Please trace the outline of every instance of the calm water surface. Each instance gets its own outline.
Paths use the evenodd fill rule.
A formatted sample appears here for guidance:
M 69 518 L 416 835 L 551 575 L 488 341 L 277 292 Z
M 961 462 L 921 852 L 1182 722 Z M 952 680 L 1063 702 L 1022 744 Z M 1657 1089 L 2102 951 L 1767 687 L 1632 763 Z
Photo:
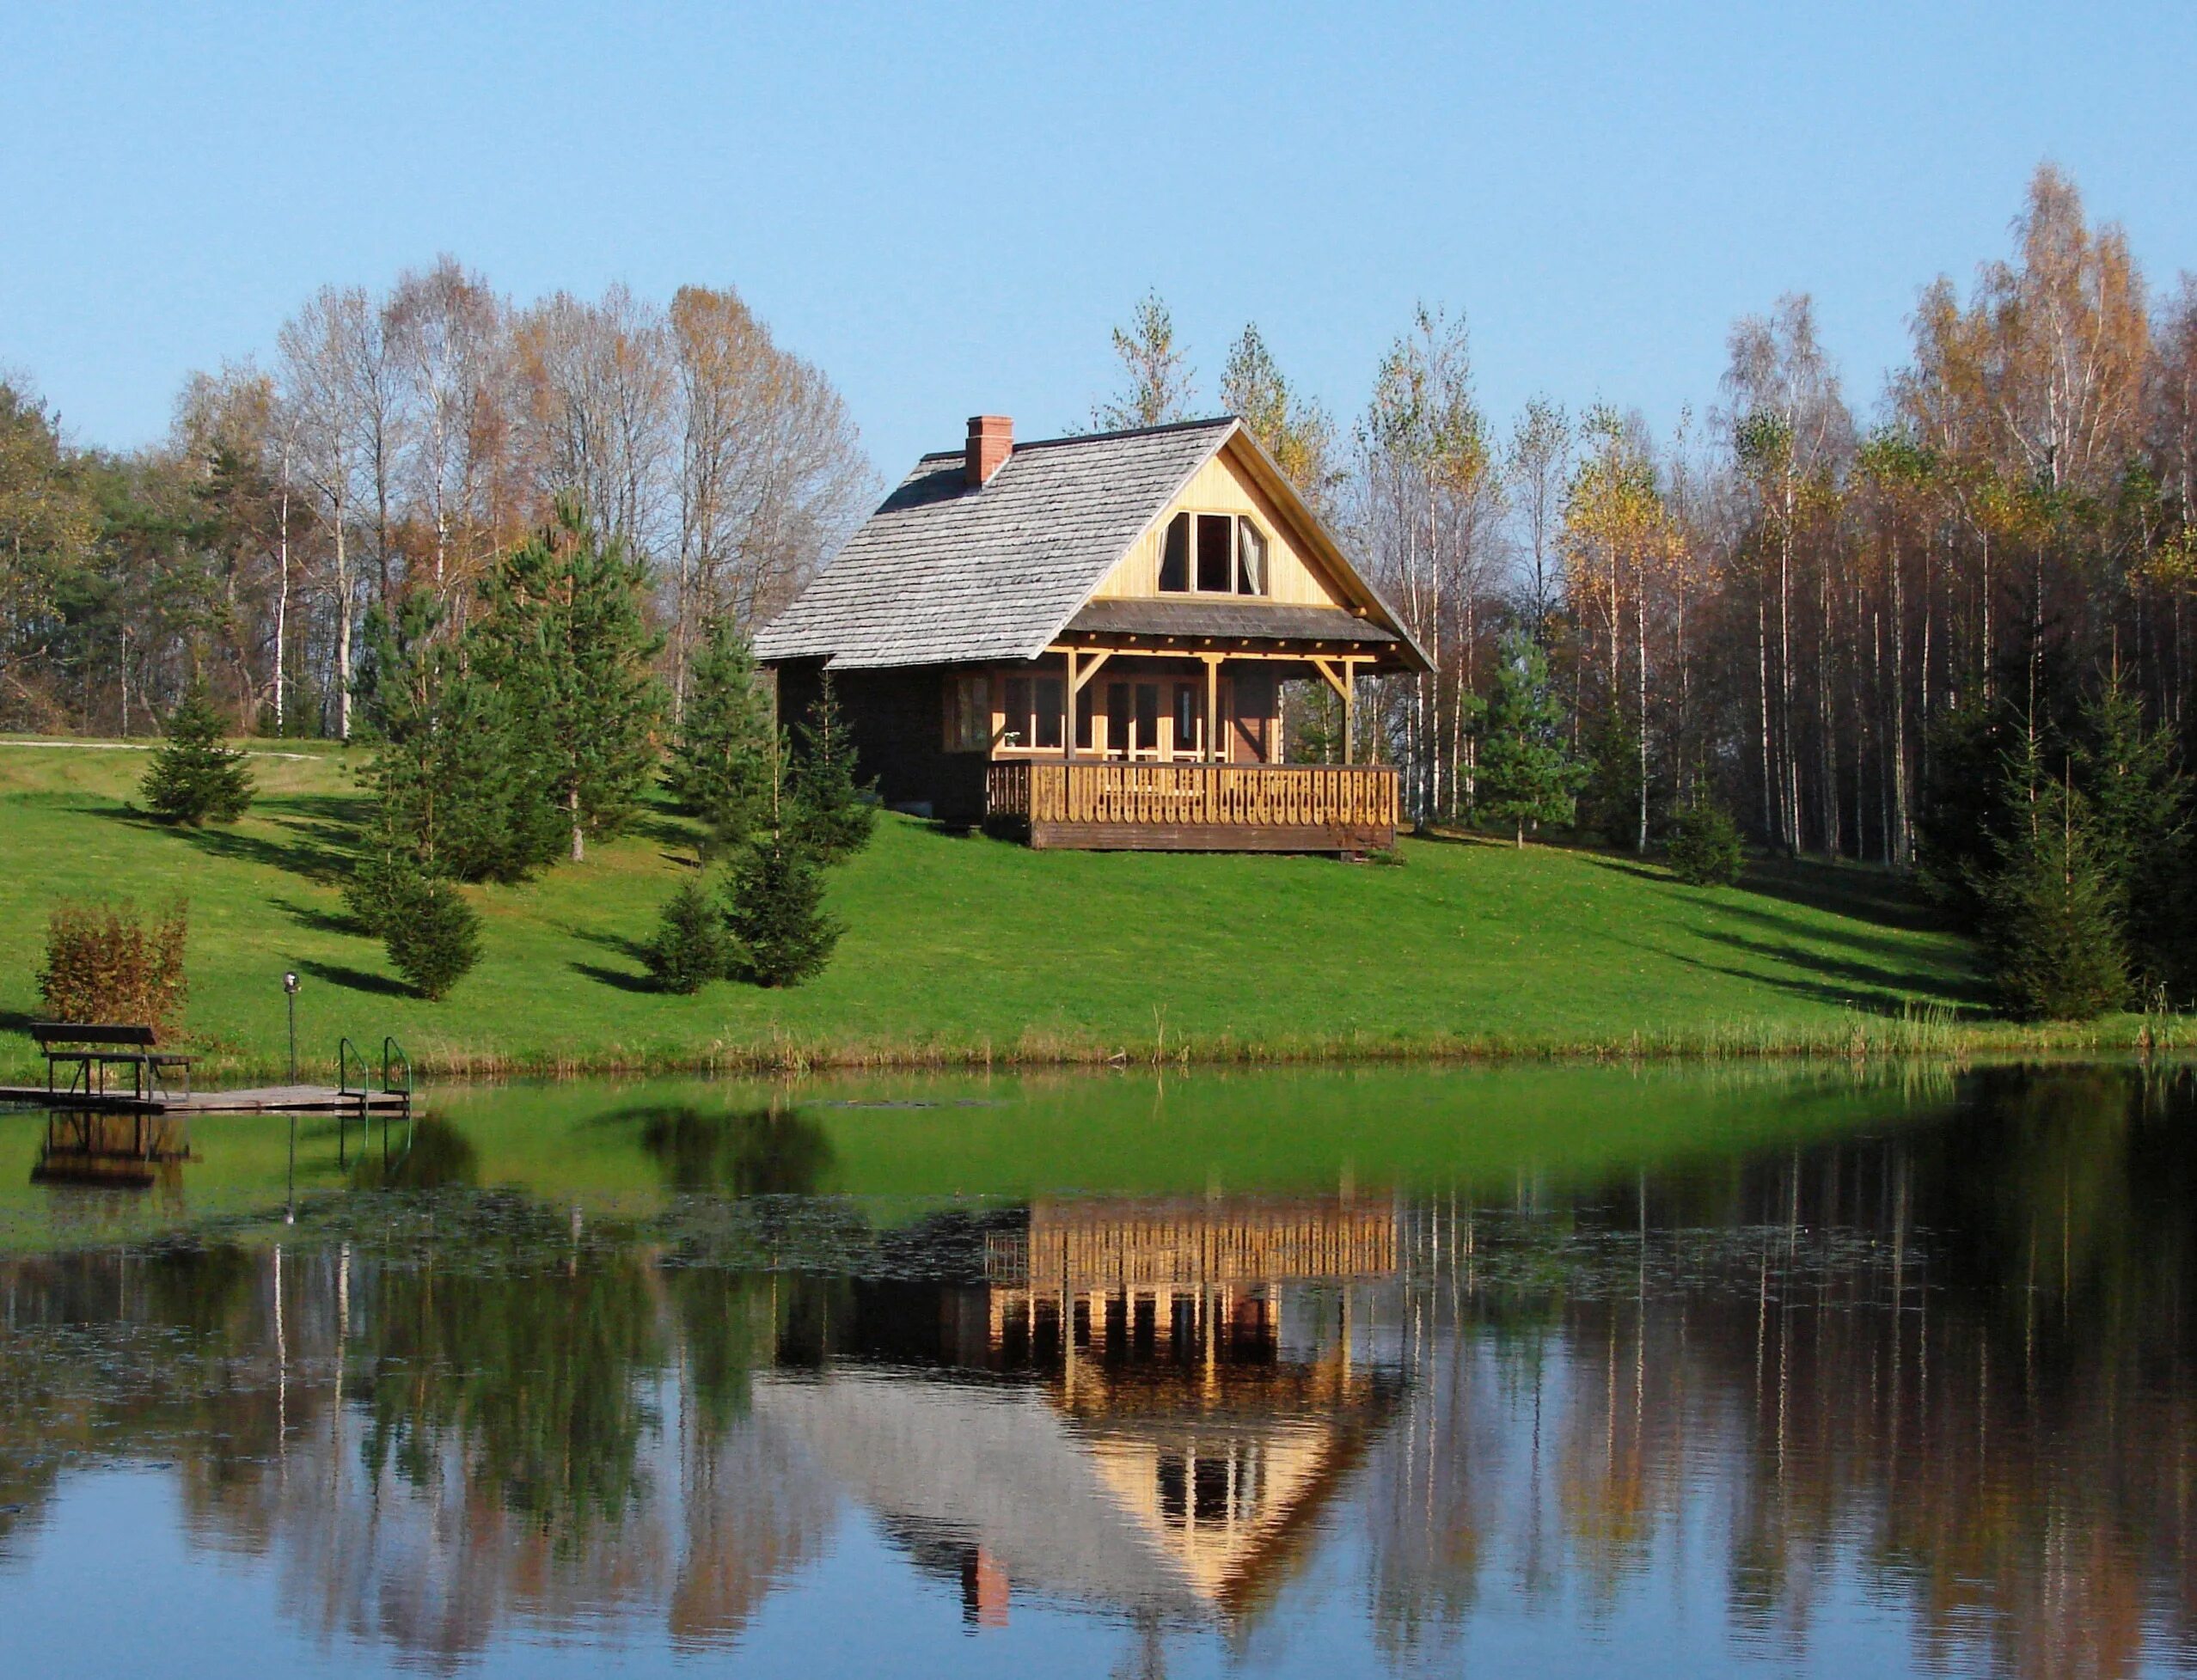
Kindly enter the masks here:
M 116 1160 L 113 1139 L 33 1114 L 0 1115 L 0 1643 L 8 1674 L 622 1673 L 1088 1675 L 2154 1673 L 2197 1670 L 2197 1553 L 2191 1550 L 2197 1339 L 2182 1311 L 2197 1276 L 2197 1076 L 2133 1066 L 2023 1072 L 1517 1070 L 733 1085 L 581 1085 L 448 1093 L 386 1142 L 260 1118 L 199 1121 L 181 1160 Z

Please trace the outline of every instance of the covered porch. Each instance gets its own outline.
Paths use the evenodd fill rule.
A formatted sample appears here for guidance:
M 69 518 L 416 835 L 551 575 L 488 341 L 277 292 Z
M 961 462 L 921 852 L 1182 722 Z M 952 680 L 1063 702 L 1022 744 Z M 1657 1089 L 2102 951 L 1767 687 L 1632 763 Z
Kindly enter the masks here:
M 1351 852 L 1387 849 L 1394 844 L 1398 819 L 1398 782 L 1392 767 L 1302 766 L 1025 759 L 993 762 L 987 769 L 988 825 L 1025 840 L 1034 848 L 1328 852 Z
M 1342 612 L 1263 605 L 1101 601 L 1087 603 L 1031 665 L 1000 675 L 986 782 L 986 822 L 1038 848 L 1324 851 L 1354 852 L 1392 847 L 1398 822 L 1398 785 L 1392 768 L 1350 764 L 1360 672 L 1396 662 L 1394 638 Z M 1289 679 L 1318 679 L 1334 691 L 1343 719 L 1342 764 L 1287 765 L 1279 685 Z

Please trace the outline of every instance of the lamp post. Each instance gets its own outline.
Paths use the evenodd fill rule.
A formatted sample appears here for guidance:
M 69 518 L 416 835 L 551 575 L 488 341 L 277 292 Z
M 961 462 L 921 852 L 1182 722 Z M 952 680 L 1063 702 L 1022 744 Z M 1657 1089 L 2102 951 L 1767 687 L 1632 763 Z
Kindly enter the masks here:
M 296 1007 L 299 985 L 299 975 L 294 971 L 287 971 L 283 977 L 283 985 L 286 998 L 288 1012 L 290 1082 L 294 1085 L 298 1080 Z

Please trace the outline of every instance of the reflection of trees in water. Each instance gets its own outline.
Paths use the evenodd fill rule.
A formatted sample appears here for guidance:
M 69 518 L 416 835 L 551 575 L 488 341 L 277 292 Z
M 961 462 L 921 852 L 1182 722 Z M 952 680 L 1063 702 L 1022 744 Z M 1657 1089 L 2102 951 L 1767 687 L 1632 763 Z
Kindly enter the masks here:
M 2196 1271 L 2197 1084 L 2189 1075 L 2086 1071 L 1969 1079 L 1944 1125 L 1571 1196 L 1527 1182 L 1500 1205 L 1423 1201 L 1398 1212 L 1397 1280 L 1353 1287 L 1351 1347 L 1409 1378 L 1320 1521 L 1362 1528 L 1374 1636 L 1399 1663 L 1438 1653 L 1491 1600 L 1600 1616 L 1706 1563 L 1739 1646 L 1786 1657 L 1808 1646 L 1834 1572 L 1912 1609 L 1923 1655 L 1949 1666 L 2116 1673 L 2194 1635 L 2187 1478 L 2197 1374 L 2182 1300 Z M 1032 1298 L 996 1323 L 997 1283 L 972 1280 L 1016 1232 L 985 1218 L 866 1232 L 856 1211 L 782 1194 L 762 1211 L 692 1203 L 641 1229 L 601 1230 L 516 1196 L 391 1196 L 346 1227 L 352 1239 L 278 1252 L 217 1245 L 40 1258 L 0 1265 L 0 1504 L 40 1504 L 67 1454 L 174 1460 L 197 1536 L 278 1560 L 285 1602 L 303 1622 L 450 1665 L 511 1623 L 646 1617 L 684 1646 L 723 1642 L 825 1542 L 835 1492 L 805 1448 L 750 1410 L 756 1371 L 863 1362 L 878 1383 L 915 1365 L 987 1365 L 977 1381 L 1060 1380 L 1064 1315 Z M 672 1116 L 655 1133 L 674 1182 L 818 1183 L 829 1162 L 774 1116 L 698 1124 Z M 1166 1456 L 1180 1420 L 1157 1353 L 1117 1360 L 1086 1346 L 1076 1396 L 1054 1402 L 1075 1436 Z M 836 1251 L 890 1269 L 864 1280 L 745 1270 L 782 1242 L 806 1264 Z M 1197 1343 L 1184 1343 L 1183 1396 L 1196 1394 Z M 1247 1364 L 1231 1395 L 1272 1379 Z
M 817 1553 L 832 1516 L 830 1494 L 799 1451 L 748 1417 L 746 1366 L 769 1357 L 774 1281 L 765 1276 L 660 1272 L 646 1247 L 577 1231 L 568 1218 L 512 1197 L 400 1205 L 387 1254 L 333 1245 L 299 1251 L 217 1246 L 146 1256 L 96 1253 L 0 1267 L 14 1333 L 0 1343 L 0 1483 L 7 1503 L 34 1506 L 49 1496 L 64 1454 L 169 1460 L 183 1481 L 193 1529 L 213 1545 L 276 1558 L 285 1604 L 315 1631 L 392 1644 L 444 1666 L 486 1646 L 513 1616 L 562 1626 L 580 1618 L 659 1617 L 676 1641 L 706 1645 L 734 1636 L 774 1582 Z
M 610 1117 L 611 1122 L 640 1122 L 642 1148 L 662 1166 L 669 1187 L 676 1191 L 749 1196 L 812 1194 L 821 1188 L 833 1158 L 829 1138 L 821 1127 L 795 1109 L 776 1108 L 741 1111 L 709 1110 L 690 1105 L 625 1111 Z
M 383 1140 L 376 1131 L 389 1117 L 379 1116 L 369 1124 L 350 1178 L 355 1187 L 425 1190 L 469 1188 L 479 1182 L 478 1152 L 470 1138 L 459 1127 L 431 1115 L 423 1114 L 409 1121 L 398 1120 L 387 1123 L 386 1139 L 390 1145 L 389 1159 L 383 1160 Z
M 1749 1169 L 1734 1184 L 1730 1228 L 1717 1237 L 1670 1229 L 1655 1185 L 1576 1206 L 1560 1221 L 1423 1207 L 1412 1216 L 1412 1274 L 1397 1310 L 1419 1326 L 1407 1415 L 1379 1447 L 1363 1506 L 1374 1529 L 1376 1631 L 1392 1653 L 1426 1652 L 1461 1634 L 1477 1598 L 1496 1587 L 1607 1607 L 1643 1571 L 1679 1569 L 1680 1530 L 1717 1531 L 1729 1632 L 1741 1644 L 1803 1651 L 1833 1570 L 1850 1568 L 1913 1605 L 1925 1653 L 1937 1662 L 2029 1673 L 2133 1671 L 2161 1610 L 2180 1649 L 2190 1638 L 2188 1459 L 2197 1367 L 2179 1298 L 2189 1286 L 2197 1086 L 2188 1075 L 2085 1072 L 1977 1081 L 1950 1123 L 1911 1139 L 1836 1146 Z

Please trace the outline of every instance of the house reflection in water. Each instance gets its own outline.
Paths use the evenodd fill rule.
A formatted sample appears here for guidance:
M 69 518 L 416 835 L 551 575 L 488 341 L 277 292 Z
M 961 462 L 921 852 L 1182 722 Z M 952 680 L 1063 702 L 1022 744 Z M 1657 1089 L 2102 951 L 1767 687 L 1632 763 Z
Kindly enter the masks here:
M 1022 1592 L 1169 1618 L 1233 1620 L 1267 1598 L 1291 1571 L 1296 1544 L 1393 1408 L 1403 1384 L 1397 1350 L 1376 1348 L 1352 1315 L 1353 1285 L 1394 1273 L 1397 1231 L 1392 1210 L 1337 1200 L 1217 1202 L 1037 1202 L 1010 1225 L 984 1233 L 982 1285 L 938 1290 L 930 1334 L 910 1341 L 908 1287 L 857 1287 L 852 1319 L 812 1377 L 782 1370 L 757 1386 L 756 1412 L 796 1432 L 833 1477 L 858 1495 L 919 1563 L 960 1581 L 966 1618 L 976 1627 L 1002 1625 L 1012 1594 Z

